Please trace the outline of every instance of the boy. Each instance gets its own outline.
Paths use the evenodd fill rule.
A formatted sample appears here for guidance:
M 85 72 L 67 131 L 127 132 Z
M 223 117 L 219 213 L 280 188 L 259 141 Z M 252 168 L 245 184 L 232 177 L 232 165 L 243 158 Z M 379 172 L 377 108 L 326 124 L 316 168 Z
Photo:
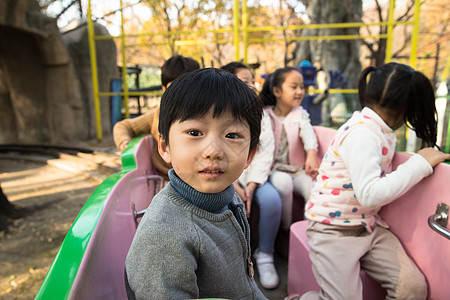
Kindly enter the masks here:
M 154 197 L 138 228 L 126 259 L 125 277 L 127 291 L 129 299 L 187 299 L 198 298 L 265 299 L 254 282 L 249 239 L 249 228 L 242 202 L 234 191 L 233 184 L 252 160 L 259 139 L 262 110 L 255 94 L 239 79 L 226 71 L 209 68 L 188 73 L 175 80 L 164 94 L 161 101 L 158 150 L 165 162 L 172 164 L 173 168 L 169 172 L 170 183 Z
M 159 106 L 147 113 L 132 119 L 125 119 L 115 124 L 113 131 L 113 135 L 115 143 L 119 151 L 122 152 L 133 138 L 137 137 L 144 134 L 151 134 L 153 138 L 153 145 L 155 145 L 152 152 L 152 163 L 159 175 L 168 180 L 167 172 L 171 168 L 171 164 L 166 164 L 162 159 L 159 154 L 156 146 L 158 137 L 159 110 Z M 167 88 L 175 79 L 184 74 L 193 71 L 197 70 L 201 67 L 198 62 L 191 58 L 179 55 L 175 55 L 165 61 L 165 62 L 161 68 L 161 76 L 162 88 L 164 92 Z

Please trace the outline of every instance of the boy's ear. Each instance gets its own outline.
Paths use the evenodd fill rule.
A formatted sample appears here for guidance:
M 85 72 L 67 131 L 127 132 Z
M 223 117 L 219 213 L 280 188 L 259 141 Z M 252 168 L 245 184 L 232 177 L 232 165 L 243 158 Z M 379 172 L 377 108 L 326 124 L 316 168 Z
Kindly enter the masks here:
M 169 146 L 168 146 L 166 142 L 160 134 L 158 137 L 158 151 L 160 155 L 166 163 L 171 163 Z
M 246 168 L 248 167 L 253 159 L 253 157 L 254 157 L 258 147 L 257 145 L 254 150 L 250 153 L 249 154 L 247 161 L 247 163 L 245 167 Z

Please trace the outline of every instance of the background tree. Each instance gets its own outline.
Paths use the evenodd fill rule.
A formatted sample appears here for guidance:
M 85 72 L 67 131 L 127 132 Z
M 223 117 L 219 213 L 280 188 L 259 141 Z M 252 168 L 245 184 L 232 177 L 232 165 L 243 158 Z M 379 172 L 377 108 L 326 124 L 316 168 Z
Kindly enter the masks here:
M 295 60 L 295 64 L 299 64 L 303 60 L 310 60 L 317 68 L 325 71 L 332 70 L 338 70 L 343 73 L 349 84 L 350 89 L 356 87 L 357 79 L 361 70 L 361 64 L 359 58 L 360 40 L 313 40 L 311 41 L 302 41 L 298 42 L 294 53 Z M 311 24 L 323 24 L 353 22 L 361 22 L 362 12 L 362 0 L 312 0 L 308 1 L 301 1 L 307 8 L 309 20 Z M 323 29 L 311 29 L 303 30 L 302 35 L 307 36 L 351 35 L 358 35 L 360 31 L 356 28 L 325 28 Z
M 318 69 L 317 82 L 319 89 L 326 89 L 331 80 L 327 75 L 329 70 L 337 70 L 341 72 L 347 81 L 347 88 L 355 88 L 361 71 L 360 52 L 360 40 L 330 40 L 326 39 L 320 40 L 313 40 L 298 41 L 294 54 L 296 66 L 303 60 L 309 60 Z M 307 8 L 309 20 L 311 24 L 328 24 L 352 22 L 360 22 L 362 15 L 362 0 L 312 0 L 308 1 L 302 1 Z M 341 94 L 332 94 L 322 104 L 322 125 L 327 126 L 336 126 L 335 122 L 341 123 L 345 121 L 351 114 L 355 110 L 359 108 L 359 104 L 355 95 Z M 317 29 L 307 29 L 302 31 L 302 36 L 313 36 L 356 35 L 360 34 L 358 28 L 321 28 Z
M 366 38 L 361 40 L 362 45 L 365 46 L 369 53 L 367 57 L 370 61 L 371 65 L 379 66 L 385 63 L 387 39 L 383 38 Z M 371 2 L 366 3 L 366 7 L 363 19 L 364 23 L 379 23 L 388 21 L 389 5 L 386 1 L 374 0 Z M 392 53 L 393 58 L 398 57 L 401 52 L 406 49 L 410 42 L 412 33 L 411 26 L 396 26 L 395 33 L 395 48 Z M 394 21 L 409 21 L 413 16 L 414 0 L 404 1 L 403 5 L 398 5 L 394 13 Z M 378 26 L 366 26 L 361 29 L 361 33 L 370 35 L 383 34 L 387 34 L 388 29 L 388 25 L 380 25 Z
M 0 185 L 0 231 L 7 230 L 8 225 L 10 224 L 10 220 L 19 218 L 21 215 L 20 211 L 11 203 L 9 202 Z

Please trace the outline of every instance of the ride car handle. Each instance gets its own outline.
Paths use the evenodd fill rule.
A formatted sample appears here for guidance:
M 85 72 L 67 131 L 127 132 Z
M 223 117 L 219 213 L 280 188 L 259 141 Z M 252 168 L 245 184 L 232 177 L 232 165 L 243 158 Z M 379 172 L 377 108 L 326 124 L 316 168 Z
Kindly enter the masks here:
M 436 232 L 448 239 L 450 240 L 450 230 L 446 227 L 448 223 L 449 211 L 449 207 L 447 204 L 443 203 L 439 203 L 436 210 L 435 214 L 430 216 L 428 219 L 428 223 L 431 228 L 432 229 Z

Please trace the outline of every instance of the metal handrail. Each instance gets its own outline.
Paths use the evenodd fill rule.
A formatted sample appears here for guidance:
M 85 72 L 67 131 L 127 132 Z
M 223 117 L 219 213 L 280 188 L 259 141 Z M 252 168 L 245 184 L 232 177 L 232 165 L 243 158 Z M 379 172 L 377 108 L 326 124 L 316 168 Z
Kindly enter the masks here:
M 243 55 L 244 53 L 243 61 L 247 64 L 247 48 L 249 43 L 257 43 L 275 41 L 282 41 L 327 40 L 343 40 L 360 39 L 366 37 L 363 35 L 347 35 L 325 36 L 293 37 L 278 39 L 250 39 L 247 33 L 257 31 L 292 30 L 310 28 L 348 28 L 365 26 L 388 25 L 388 34 L 373 35 L 372 37 L 385 38 L 389 46 L 386 50 L 386 61 L 389 62 L 391 58 L 392 33 L 395 25 L 405 24 L 406 25 L 413 24 L 413 29 L 410 62 L 411 66 L 415 69 L 419 28 L 420 0 L 415 0 L 414 13 L 413 21 L 393 21 L 393 12 L 395 5 L 395 0 L 390 0 L 390 16 L 387 22 L 379 22 L 365 23 L 361 22 L 326 24 L 308 24 L 285 26 L 274 26 L 248 27 L 246 0 L 242 0 L 242 24 L 240 24 L 239 12 L 240 0 L 234 0 L 233 11 L 234 22 L 231 28 L 207 30 L 198 30 L 197 33 L 216 32 L 226 32 L 233 33 L 232 39 L 223 39 L 216 41 L 201 39 L 177 41 L 174 43 L 182 45 L 207 44 L 213 42 L 222 44 L 228 41 L 234 44 L 236 61 L 240 61 L 240 33 L 243 33 Z M 125 49 L 132 46 L 142 46 L 142 44 L 131 45 L 124 42 L 127 37 L 165 35 L 179 34 L 187 31 L 180 31 L 157 33 L 133 34 L 125 34 L 123 25 L 124 21 L 123 12 L 123 0 L 120 0 L 121 28 L 121 35 L 108 37 L 102 36 L 95 36 L 93 28 L 93 21 L 91 11 L 91 0 L 88 0 L 88 15 L 89 39 L 94 98 L 97 124 L 97 136 L 98 140 L 102 141 L 102 125 L 101 121 L 99 96 L 106 95 L 99 91 L 96 57 L 95 41 L 105 39 L 120 39 L 122 56 L 122 64 L 126 67 L 126 56 Z M 125 83 L 123 94 L 125 109 L 125 117 L 129 118 L 128 103 L 128 96 L 130 95 L 126 84 Z M 126 72 L 123 72 L 123 82 L 126 83 Z
M 431 229 L 448 239 L 450 240 L 450 230 L 446 227 L 448 223 L 448 215 L 449 207 L 445 203 L 441 203 L 437 205 L 436 213 L 432 215 L 428 218 L 428 223 Z
M 146 175 L 147 185 L 150 189 L 151 185 L 150 182 L 153 182 L 154 195 L 155 195 L 162 189 L 163 185 L 163 179 L 161 176 L 157 175 L 148 175 L 146 170 Z M 142 218 L 146 212 L 147 208 L 144 209 L 139 211 L 136 210 L 134 201 L 133 203 L 132 201 L 132 210 L 134 221 L 137 229 L 138 225 L 138 219 Z

